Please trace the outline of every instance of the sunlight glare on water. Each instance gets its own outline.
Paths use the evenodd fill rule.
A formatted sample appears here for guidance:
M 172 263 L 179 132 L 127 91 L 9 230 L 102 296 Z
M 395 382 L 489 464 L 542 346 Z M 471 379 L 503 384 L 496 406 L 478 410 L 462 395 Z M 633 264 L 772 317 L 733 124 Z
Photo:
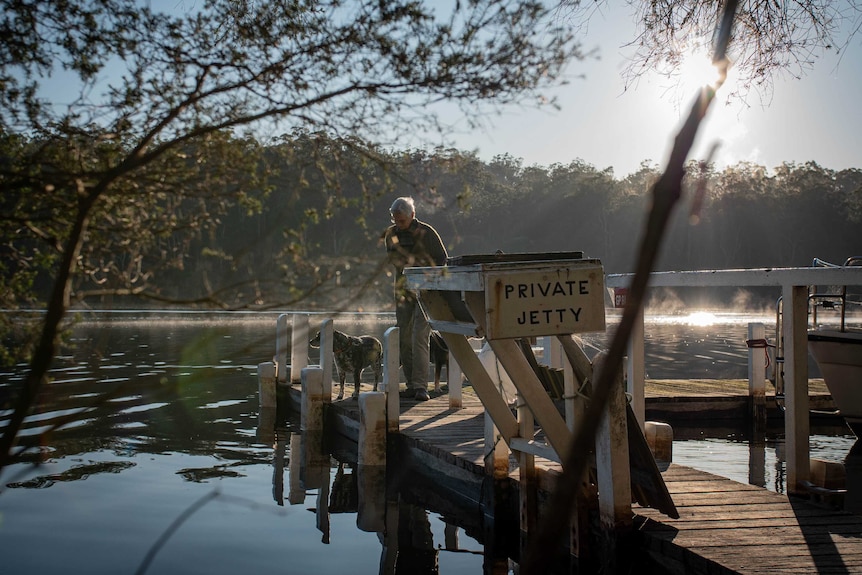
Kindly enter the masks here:
M 689 315 L 687 323 L 690 325 L 705 326 L 714 325 L 716 321 L 716 316 L 712 313 L 703 311 L 701 312 L 696 312 Z

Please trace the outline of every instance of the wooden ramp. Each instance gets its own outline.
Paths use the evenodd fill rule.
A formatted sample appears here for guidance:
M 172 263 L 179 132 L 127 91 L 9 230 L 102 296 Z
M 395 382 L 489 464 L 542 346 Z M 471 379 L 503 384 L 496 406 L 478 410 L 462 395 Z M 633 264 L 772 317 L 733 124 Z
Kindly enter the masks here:
M 656 564 L 671 573 L 688 574 L 729 574 L 794 573 L 839 574 L 862 573 L 862 516 L 833 511 L 807 502 L 678 465 L 670 465 L 662 474 L 680 515 L 679 519 L 672 519 L 653 509 L 634 506 L 636 528 L 645 549 Z M 414 447 L 443 464 L 456 466 L 469 473 L 484 474 L 483 455 L 483 408 L 475 395 L 464 393 L 462 410 L 449 410 L 446 395 L 423 402 L 401 399 L 401 434 Z M 359 418 L 356 400 L 334 402 L 331 411 L 340 422 L 338 427 L 349 436 Z M 557 463 L 537 458 L 536 463 L 552 475 L 560 469 Z

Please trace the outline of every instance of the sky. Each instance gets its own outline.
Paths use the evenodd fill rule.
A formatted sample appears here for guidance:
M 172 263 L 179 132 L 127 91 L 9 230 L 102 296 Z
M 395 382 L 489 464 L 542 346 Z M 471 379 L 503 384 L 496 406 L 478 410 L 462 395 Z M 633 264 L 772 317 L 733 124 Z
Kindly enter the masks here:
M 653 73 L 627 88 L 621 72 L 634 50 L 625 45 L 635 39 L 635 22 L 625 2 L 602 2 L 579 37 L 583 52 L 595 50 L 599 58 L 572 62 L 567 71 L 568 85 L 544 91 L 556 99 L 560 109 L 527 107 L 508 108 L 487 120 L 484 129 L 467 129 L 468 121 L 453 112 L 443 119 L 454 126 L 449 143 L 462 150 L 473 151 L 486 162 L 497 155 L 508 154 L 523 161 L 524 165 L 549 165 L 580 160 L 601 170 L 612 168 L 618 180 L 637 171 L 643 162 L 663 169 L 681 120 L 687 113 L 698 86 L 694 83 L 681 89 L 669 90 L 669 80 Z M 773 78 L 773 89 L 763 99 L 753 92 L 745 103 L 737 101 L 726 107 L 722 95 L 733 79 L 719 92 L 703 125 L 689 159 L 703 159 L 714 142 L 720 142 L 713 160 L 718 168 L 749 161 L 771 170 L 785 162 L 801 163 L 813 161 L 828 169 L 862 168 L 862 114 L 857 106 L 862 89 L 862 31 L 840 58 L 834 53 L 823 54 L 801 80 L 785 75 Z M 195 6 L 182 0 L 148 0 L 171 11 Z M 431 0 L 446 5 L 452 0 Z
M 655 75 L 645 77 L 627 90 L 620 72 L 633 51 L 623 46 L 635 37 L 633 19 L 619 2 L 608 2 L 590 21 L 588 33 L 581 41 L 585 51 L 597 47 L 601 60 L 575 62 L 568 68 L 569 85 L 549 91 L 556 97 L 561 110 L 526 108 L 510 109 L 491 119 L 492 126 L 454 136 L 457 148 L 475 151 L 484 160 L 507 153 L 529 165 L 565 164 L 579 159 L 601 170 L 611 167 L 618 179 L 637 171 L 644 160 L 663 168 L 681 119 L 686 115 L 696 89 L 692 87 L 690 96 L 668 92 L 668 80 Z M 746 102 L 724 107 L 720 92 L 713 104 L 690 157 L 701 160 L 716 139 L 720 144 L 713 159 L 718 169 L 744 161 L 761 165 L 771 170 L 785 162 L 801 163 L 813 161 L 828 169 L 862 168 L 862 114 L 858 108 L 862 91 L 862 36 L 857 36 L 841 59 L 833 53 L 823 55 L 801 80 L 782 76 L 774 79 L 774 88 L 767 100 L 753 93 Z

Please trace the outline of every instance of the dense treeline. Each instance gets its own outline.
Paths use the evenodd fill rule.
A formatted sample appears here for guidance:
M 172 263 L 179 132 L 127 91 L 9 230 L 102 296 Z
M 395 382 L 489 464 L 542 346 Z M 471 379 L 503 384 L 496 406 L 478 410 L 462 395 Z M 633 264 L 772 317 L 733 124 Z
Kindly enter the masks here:
M 417 201 L 417 216 L 437 227 L 451 255 L 505 252 L 583 251 L 585 255 L 601 259 L 608 273 L 631 272 L 652 183 L 660 168 L 644 163 L 638 171 L 618 180 L 611 169 L 600 170 L 579 160 L 564 164 L 526 166 L 518 159 L 504 155 L 487 162 L 470 153 L 444 148 L 432 152 L 379 150 L 357 141 L 333 139 L 319 134 L 297 133 L 268 146 L 227 138 L 219 142 L 219 162 L 243 162 L 243 169 L 231 171 L 230 194 L 183 194 L 183 188 L 162 190 L 147 201 L 125 199 L 105 207 L 115 228 L 100 227 L 92 232 L 94 248 L 82 260 L 91 259 L 73 290 L 79 302 L 90 306 L 204 305 L 216 300 L 229 307 L 315 307 L 357 309 L 389 309 L 391 279 L 378 238 L 389 222 L 388 206 L 396 195 L 412 195 Z M 805 266 L 815 257 L 837 262 L 862 252 L 862 169 L 831 171 L 813 163 L 781 165 L 771 170 L 745 162 L 718 172 L 691 164 L 686 198 L 672 222 L 659 263 L 661 270 Z M 196 180 L 224 177 L 230 171 L 220 164 L 193 173 Z M 6 238 L 19 254 L 29 248 Z M 142 186 L 155 185 L 156 175 L 139 181 Z M 188 188 L 202 188 L 198 180 Z
M 631 271 L 652 181 L 658 174 L 658 166 L 643 165 L 638 172 L 617 180 L 611 170 L 599 170 L 581 161 L 547 166 L 526 166 L 518 159 L 503 155 L 488 162 L 456 150 L 381 152 L 348 143 L 304 135 L 286 140 L 267 150 L 267 165 L 274 178 L 258 213 L 238 206 L 229 212 L 211 237 L 186 255 L 190 268 L 170 281 L 189 290 L 200 284 L 192 271 L 207 265 L 210 284 L 236 284 L 240 280 L 259 280 L 258 304 L 284 299 L 265 292 L 264 281 L 271 274 L 301 270 L 298 288 L 318 287 L 321 304 L 369 308 L 388 305 L 389 283 L 378 236 L 388 222 L 388 206 L 396 195 L 413 195 L 418 202 L 418 217 L 435 225 L 452 255 L 504 252 L 583 251 L 587 256 L 600 258 L 610 274 Z M 815 257 L 837 262 L 862 252 L 862 169 L 832 171 L 813 163 L 780 165 L 772 170 L 747 162 L 719 171 L 702 171 L 692 162 L 688 194 L 669 231 L 659 266 L 662 270 L 687 269 L 805 266 Z M 205 254 L 232 254 L 229 265 L 213 266 Z M 274 260 L 285 262 L 281 271 L 269 268 Z M 706 185 L 699 199 L 695 186 Z

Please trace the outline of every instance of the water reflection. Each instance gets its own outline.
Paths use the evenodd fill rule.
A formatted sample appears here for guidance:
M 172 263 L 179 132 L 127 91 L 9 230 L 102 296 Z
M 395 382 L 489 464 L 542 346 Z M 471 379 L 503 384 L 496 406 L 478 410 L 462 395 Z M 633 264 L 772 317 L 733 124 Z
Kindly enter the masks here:
M 427 506 L 415 503 L 402 496 L 391 481 L 387 482 L 386 469 L 378 466 L 361 466 L 345 461 L 331 460 L 328 454 L 314 451 L 322 446 L 313 435 L 310 439 L 305 432 L 291 431 L 292 426 L 275 429 L 272 494 L 276 503 L 283 506 L 286 499 L 291 505 L 304 503 L 308 491 L 317 490 L 314 509 L 316 527 L 324 544 L 332 543 L 331 516 L 337 514 L 354 514 L 358 529 L 376 534 L 380 545 L 379 575 L 435 575 L 440 573 L 439 555 L 441 551 L 456 553 L 482 554 L 474 550 L 459 548 L 459 526 L 446 522 L 443 531 L 443 542 L 436 544 Z M 284 475 L 286 467 L 290 478 L 288 494 L 284 496 Z M 305 443 L 308 438 L 313 446 Z M 334 474 L 330 473 L 334 465 Z

